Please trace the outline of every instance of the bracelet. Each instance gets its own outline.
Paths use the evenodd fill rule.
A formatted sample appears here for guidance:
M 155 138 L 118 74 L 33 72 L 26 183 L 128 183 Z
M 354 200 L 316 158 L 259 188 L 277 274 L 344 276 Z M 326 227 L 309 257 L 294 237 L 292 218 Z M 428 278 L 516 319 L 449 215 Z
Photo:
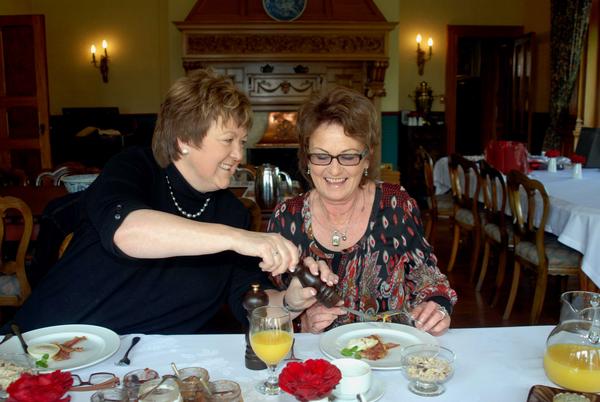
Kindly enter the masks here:
M 302 308 L 295 308 L 289 305 L 286 300 L 285 296 L 287 295 L 287 291 L 283 296 L 283 307 L 287 309 L 289 311 L 293 313 L 299 313 L 304 311 L 306 309 Z

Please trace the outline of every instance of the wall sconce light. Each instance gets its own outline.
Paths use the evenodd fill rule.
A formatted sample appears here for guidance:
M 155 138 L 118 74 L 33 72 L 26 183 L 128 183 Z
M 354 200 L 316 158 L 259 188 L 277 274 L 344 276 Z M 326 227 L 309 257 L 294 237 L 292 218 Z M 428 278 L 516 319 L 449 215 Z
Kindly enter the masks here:
M 108 80 L 108 60 L 109 60 L 107 52 L 107 41 L 103 39 L 102 43 L 102 47 L 104 50 L 104 54 L 100 56 L 100 61 L 99 66 L 96 60 L 96 47 L 93 43 L 91 46 L 92 61 L 91 62 L 95 67 L 99 68 L 102 76 L 102 81 L 107 84 Z
M 416 38 L 417 46 L 417 61 L 418 71 L 419 75 L 423 75 L 424 71 L 424 67 L 425 63 L 431 59 L 432 55 L 433 42 L 432 38 L 429 38 L 427 43 L 428 47 L 428 52 L 427 56 L 426 53 L 421 47 L 422 37 L 419 33 Z

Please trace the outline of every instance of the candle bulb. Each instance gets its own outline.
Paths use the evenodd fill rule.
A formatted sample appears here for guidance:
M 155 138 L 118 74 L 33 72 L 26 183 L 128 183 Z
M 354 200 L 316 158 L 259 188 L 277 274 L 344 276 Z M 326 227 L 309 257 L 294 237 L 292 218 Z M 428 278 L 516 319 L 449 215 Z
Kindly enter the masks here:
M 104 50 L 104 55 L 107 56 L 107 41 L 105 40 L 102 41 L 102 46 Z
M 92 58 L 92 63 L 95 64 L 96 62 L 95 53 L 96 55 L 96 49 L 95 45 L 91 45 L 90 52 L 91 50 Z
M 416 39 L 417 44 L 417 48 L 420 49 L 420 45 L 422 40 L 422 38 L 421 34 L 417 34 Z
M 430 57 L 432 53 L 433 41 L 431 37 L 428 40 L 427 44 L 428 44 L 429 53 Z

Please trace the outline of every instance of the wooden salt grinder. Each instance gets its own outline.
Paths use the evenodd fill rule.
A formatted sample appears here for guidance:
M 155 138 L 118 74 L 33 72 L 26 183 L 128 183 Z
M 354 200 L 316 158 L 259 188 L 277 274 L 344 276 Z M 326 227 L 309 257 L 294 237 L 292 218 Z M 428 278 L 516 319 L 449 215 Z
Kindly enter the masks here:
M 260 289 L 260 285 L 257 283 L 251 284 L 251 289 L 245 295 L 243 301 L 243 306 L 247 313 L 248 322 L 250 323 L 251 316 L 254 309 L 267 305 L 269 301 L 268 295 L 264 291 Z M 257 357 L 251 346 L 249 336 L 249 327 L 245 334 L 246 345 L 245 356 L 245 367 L 252 370 L 262 370 L 268 367 L 265 363 Z
M 297 277 L 301 283 L 303 287 L 311 287 L 315 289 L 317 293 L 316 297 L 318 301 L 322 303 L 324 306 L 329 308 L 337 305 L 337 303 L 342 299 L 336 291 L 334 286 L 329 286 L 324 282 L 321 281 L 319 277 L 312 274 L 309 269 L 302 265 L 299 265 L 293 275 Z

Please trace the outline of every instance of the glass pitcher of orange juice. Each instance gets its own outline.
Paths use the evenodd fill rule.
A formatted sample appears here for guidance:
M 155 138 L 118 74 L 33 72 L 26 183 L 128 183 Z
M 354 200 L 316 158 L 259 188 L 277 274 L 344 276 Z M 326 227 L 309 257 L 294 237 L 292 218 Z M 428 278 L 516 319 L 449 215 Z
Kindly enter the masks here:
M 561 297 L 561 307 L 560 322 L 558 326 L 554 328 L 547 339 L 544 360 L 544 367 L 546 374 L 551 381 L 567 389 L 582 392 L 600 392 L 600 294 L 591 292 L 575 291 L 564 293 Z

